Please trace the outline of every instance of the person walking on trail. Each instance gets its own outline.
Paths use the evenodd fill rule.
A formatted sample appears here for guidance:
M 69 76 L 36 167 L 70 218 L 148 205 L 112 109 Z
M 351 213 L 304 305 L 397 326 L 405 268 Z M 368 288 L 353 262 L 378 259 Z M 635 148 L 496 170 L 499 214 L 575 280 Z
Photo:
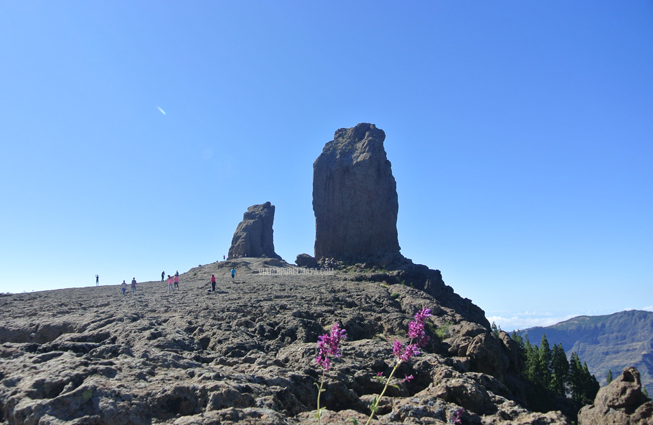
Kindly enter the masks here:
M 179 276 L 178 270 L 177 272 L 176 270 L 175 276 Z
M 166 272 L 162 271 L 161 276 L 161 282 L 163 282 L 165 277 L 165 273 Z
M 96 286 L 99 286 L 99 275 L 96 274 Z
M 123 296 L 125 296 L 126 288 L 127 290 L 127 285 L 125 280 L 124 279 L 121 285 L 122 293 Z
M 232 281 L 235 277 L 236 272 L 235 268 L 233 268 L 231 269 L 231 273 Z
M 215 292 L 216 286 L 216 279 L 214 275 L 212 273 L 211 278 L 212 293 L 213 292 Z
M 137 283 L 135 278 L 134 276 L 131 282 L 131 286 L 132 292 L 134 295 L 136 292 L 136 287 Z
M 173 290 L 173 279 L 169 274 L 168 276 L 168 292 L 172 292 Z
M 178 273 L 177 273 L 174 278 L 174 287 L 177 289 L 179 289 L 179 277 Z

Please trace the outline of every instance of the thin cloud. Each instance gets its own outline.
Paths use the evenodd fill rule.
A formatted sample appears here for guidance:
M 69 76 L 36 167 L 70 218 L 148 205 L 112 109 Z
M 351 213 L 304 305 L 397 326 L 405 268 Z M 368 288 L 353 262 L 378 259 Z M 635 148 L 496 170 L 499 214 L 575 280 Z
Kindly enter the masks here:
M 493 322 L 503 330 L 508 331 L 530 328 L 539 326 L 543 327 L 550 326 L 569 319 L 578 315 L 579 314 L 571 314 L 561 315 L 548 312 L 522 312 L 507 316 L 501 316 L 499 315 L 487 317 L 490 322 Z

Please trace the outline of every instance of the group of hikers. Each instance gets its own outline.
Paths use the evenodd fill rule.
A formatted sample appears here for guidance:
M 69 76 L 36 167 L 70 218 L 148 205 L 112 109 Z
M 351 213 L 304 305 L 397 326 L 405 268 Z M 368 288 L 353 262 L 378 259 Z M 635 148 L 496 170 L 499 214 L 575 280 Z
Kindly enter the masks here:
M 133 295 L 134 294 L 136 293 L 136 287 L 137 283 L 135 277 L 134 277 L 131 282 L 131 287 Z M 121 288 L 123 296 L 124 296 L 127 288 L 127 285 L 125 280 L 124 279 L 121 285 Z
M 172 276 L 167 274 L 168 288 L 168 293 L 172 292 L 176 289 L 179 290 L 179 272 L 178 271 Z M 210 280 L 211 288 L 211 292 L 215 292 L 216 288 L 216 279 L 213 273 Z M 137 283 L 135 277 L 131 280 L 131 286 L 132 294 L 136 294 L 136 289 Z M 127 284 L 124 279 L 121 285 L 122 295 L 125 296 L 127 288 Z M 232 281 L 236 280 L 235 279 L 236 271 L 234 267 L 230 271 Z M 165 276 L 166 276 L 164 270 L 161 274 L 161 282 L 164 282 Z M 96 286 L 99 286 L 99 275 L 96 275 Z
M 173 292 L 175 288 L 176 289 L 179 290 L 179 273 L 177 270 L 174 276 L 168 275 L 168 292 Z M 163 283 L 165 275 L 165 272 L 162 272 L 161 276 L 161 280 Z
M 211 276 L 210 282 L 211 284 L 211 291 L 214 292 L 215 292 L 216 288 L 216 279 L 213 273 Z M 232 280 L 232 281 L 235 280 L 235 276 L 236 272 L 235 268 L 232 268 L 230 272 Z
M 179 273 L 177 270 L 174 276 L 168 275 L 168 293 L 172 292 L 176 289 L 179 290 Z M 215 293 L 216 287 L 216 279 L 213 273 L 210 280 L 211 286 L 211 291 Z M 137 283 L 135 277 L 131 280 L 131 286 L 132 294 L 136 294 L 136 289 Z M 122 294 L 124 297 L 127 289 L 127 284 L 124 279 L 121 285 Z M 230 272 L 232 280 L 235 280 L 236 271 L 233 267 Z M 165 272 L 161 272 L 162 281 L 163 283 L 165 276 Z M 99 277 L 100 276 L 96 275 L 96 284 L 99 285 Z

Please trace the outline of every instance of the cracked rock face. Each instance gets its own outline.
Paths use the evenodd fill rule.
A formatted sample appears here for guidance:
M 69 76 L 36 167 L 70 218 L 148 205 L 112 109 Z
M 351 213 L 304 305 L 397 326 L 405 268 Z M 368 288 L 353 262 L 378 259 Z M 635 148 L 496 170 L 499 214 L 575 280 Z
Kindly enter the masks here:
M 280 259 L 281 257 L 276 254 L 274 249 L 273 234 L 273 227 L 275 208 L 270 202 L 265 202 L 267 203 L 250 206 L 244 214 L 243 219 L 237 228 L 232 239 L 232 243 L 228 253 L 228 258 L 231 259 L 245 257 L 263 257 Z
M 347 330 L 348 337 L 342 346 L 342 356 L 333 360 L 320 401 L 325 408 L 322 424 L 351 424 L 353 418 L 364 424 L 374 395 L 383 390 L 376 374 L 388 376 L 393 366 L 392 344 L 395 338 L 404 342 L 410 319 L 423 307 L 433 310 L 426 329 L 432 340 L 417 357 L 399 367 L 396 376 L 413 375 L 416 379 L 390 387 L 379 406 L 379 424 L 445 424 L 457 408 L 465 407 L 464 424 L 569 424 L 559 412 L 537 413 L 528 410 L 501 380 L 511 369 L 509 348 L 493 335 L 480 309 L 451 291 L 434 271 L 420 269 L 379 274 L 335 273 L 329 276 L 283 273 L 299 269 L 275 259 L 246 258 L 200 266 L 180 275 L 180 290 L 168 294 L 166 282 L 139 283 L 135 295 L 122 296 L 119 285 L 70 289 L 0 296 L 0 424 L 190 425 L 267 424 L 278 425 L 318 424 L 315 417 L 317 386 L 323 370 L 316 364 L 317 339 L 336 322 Z M 480 362 L 478 357 L 483 349 L 498 362 Z M 218 277 L 217 292 L 209 292 L 211 273 Z M 278 274 L 259 273 L 260 268 L 277 268 Z M 449 329 L 438 338 L 432 329 Z M 228 273 L 233 267 L 238 271 L 234 280 Z M 475 350 L 454 347 L 477 346 Z
M 627 367 L 621 374 L 609 384 L 599 390 L 593 404 L 582 408 L 578 413 L 579 425 L 606 425 L 610 424 L 627 425 L 633 424 L 644 425 L 653 425 L 653 404 L 643 392 L 639 371 L 633 367 Z
M 398 199 L 395 180 L 383 144 L 386 134 L 372 124 L 362 123 L 352 128 L 340 129 L 335 132 L 334 139 L 326 144 L 322 152 L 313 165 L 313 206 L 316 222 L 315 259 L 319 260 L 325 258 L 334 259 L 348 262 L 361 262 L 377 260 L 398 254 L 400 250 L 396 226 L 398 210 Z

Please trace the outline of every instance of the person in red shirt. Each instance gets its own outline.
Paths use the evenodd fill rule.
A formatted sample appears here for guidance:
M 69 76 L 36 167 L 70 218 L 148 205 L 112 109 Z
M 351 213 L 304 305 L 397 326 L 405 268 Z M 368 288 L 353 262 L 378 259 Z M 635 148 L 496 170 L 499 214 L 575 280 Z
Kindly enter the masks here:
M 216 286 L 216 280 L 214 275 L 212 273 L 211 280 L 212 291 L 215 292 Z

